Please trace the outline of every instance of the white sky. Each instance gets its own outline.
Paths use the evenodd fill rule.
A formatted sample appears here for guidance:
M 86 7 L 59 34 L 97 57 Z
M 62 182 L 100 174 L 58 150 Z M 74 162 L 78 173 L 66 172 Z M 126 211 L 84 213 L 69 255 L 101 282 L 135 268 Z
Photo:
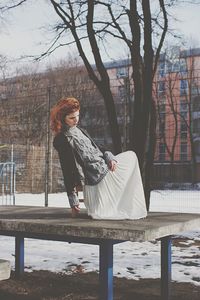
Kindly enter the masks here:
M 194 47 L 200 47 L 200 37 L 199 33 L 200 21 L 199 15 L 200 17 L 200 3 L 199 5 L 185 4 L 180 5 L 182 6 L 177 7 L 174 10 L 174 15 L 178 20 L 174 25 L 174 27 L 178 32 L 179 33 L 183 34 L 186 39 L 187 39 L 188 43 L 189 43 L 192 39 L 194 43 Z
M 25 55 L 35 55 L 39 54 L 46 49 L 45 43 L 50 37 L 50 35 L 45 28 L 49 24 L 49 20 L 54 21 L 56 18 L 53 8 L 49 7 L 48 1 L 42 0 L 30 0 L 27 5 L 16 9 L 6 16 L 6 20 L 0 30 L 0 54 L 6 55 L 10 60 L 18 58 Z M 199 19 L 200 11 L 200 5 L 198 6 L 185 4 L 175 9 L 173 7 L 173 14 L 181 21 L 172 25 L 177 30 L 179 34 L 183 34 L 186 38 L 188 44 L 192 41 L 190 47 L 200 47 L 200 42 L 199 27 L 200 23 Z M 58 60 L 61 58 L 65 58 L 67 53 L 75 51 L 71 48 L 63 48 L 56 51 L 50 58 L 45 61 L 51 61 Z M 120 54 L 124 59 L 125 51 L 116 47 L 112 55 L 115 58 L 120 58 Z M 109 60 L 109 58 L 105 58 L 105 60 Z

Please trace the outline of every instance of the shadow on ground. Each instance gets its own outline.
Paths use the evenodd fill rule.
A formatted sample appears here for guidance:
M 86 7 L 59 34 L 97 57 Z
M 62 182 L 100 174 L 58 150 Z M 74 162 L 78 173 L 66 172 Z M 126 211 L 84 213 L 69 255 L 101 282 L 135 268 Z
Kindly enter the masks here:
M 70 275 L 62 274 L 58 274 L 46 271 L 34 271 L 30 273 L 26 273 L 17 280 L 12 272 L 10 280 L 0 281 L 0 299 L 3 300 L 84 300 L 98 300 L 98 274 L 94 273 L 76 274 Z M 114 278 L 114 300 L 134 300 L 132 299 L 141 300 L 161 300 L 160 295 L 160 280 L 143 279 L 137 280 L 130 280 L 123 278 Z M 200 287 L 192 285 L 188 283 L 178 283 L 172 282 L 172 295 L 171 300 L 200 300 Z

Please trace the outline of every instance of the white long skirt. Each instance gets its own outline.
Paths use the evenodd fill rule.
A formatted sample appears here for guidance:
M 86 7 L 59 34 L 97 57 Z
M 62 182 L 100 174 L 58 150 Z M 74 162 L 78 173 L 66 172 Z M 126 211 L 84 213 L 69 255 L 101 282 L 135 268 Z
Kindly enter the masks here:
M 93 186 L 85 185 L 83 189 L 84 197 L 84 202 L 90 216 L 94 219 L 137 219 L 146 217 L 147 213 L 146 209 L 144 193 L 138 161 L 136 154 L 132 151 L 129 151 L 118 154 L 116 157 L 118 163 L 115 172 L 109 171 L 99 184 Z

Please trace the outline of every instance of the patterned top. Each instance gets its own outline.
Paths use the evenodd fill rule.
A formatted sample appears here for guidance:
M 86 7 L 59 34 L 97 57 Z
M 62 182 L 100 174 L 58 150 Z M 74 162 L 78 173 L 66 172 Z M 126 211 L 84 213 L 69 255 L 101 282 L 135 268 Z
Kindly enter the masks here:
M 73 149 L 80 159 L 81 163 L 82 170 L 84 175 L 84 184 L 90 185 L 94 185 L 100 182 L 106 174 L 108 171 L 108 167 L 107 165 L 103 154 L 94 142 L 79 129 L 78 127 L 74 126 L 75 127 L 70 127 L 66 132 L 66 134 L 70 143 L 71 144 Z M 79 169 L 80 167 L 80 163 L 78 167 Z

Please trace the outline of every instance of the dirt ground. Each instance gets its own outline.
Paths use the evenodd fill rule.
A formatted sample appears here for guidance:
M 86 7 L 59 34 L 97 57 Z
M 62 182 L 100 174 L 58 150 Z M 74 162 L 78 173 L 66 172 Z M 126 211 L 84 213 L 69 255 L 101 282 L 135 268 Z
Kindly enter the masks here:
M 46 271 L 34 271 L 30 273 L 26 273 L 19 279 L 15 278 L 13 272 L 10 279 L 2 281 L 0 281 L 0 300 L 98 300 L 98 290 L 99 286 L 98 281 L 98 273 L 85 273 L 69 275 L 63 274 L 58 274 Z M 161 300 L 160 295 L 160 280 L 139 279 L 138 281 L 134 280 L 130 280 L 123 278 L 114 278 L 114 300 Z M 171 300 L 200 300 L 200 287 L 186 283 L 175 283 L 173 282 L 171 286 Z

